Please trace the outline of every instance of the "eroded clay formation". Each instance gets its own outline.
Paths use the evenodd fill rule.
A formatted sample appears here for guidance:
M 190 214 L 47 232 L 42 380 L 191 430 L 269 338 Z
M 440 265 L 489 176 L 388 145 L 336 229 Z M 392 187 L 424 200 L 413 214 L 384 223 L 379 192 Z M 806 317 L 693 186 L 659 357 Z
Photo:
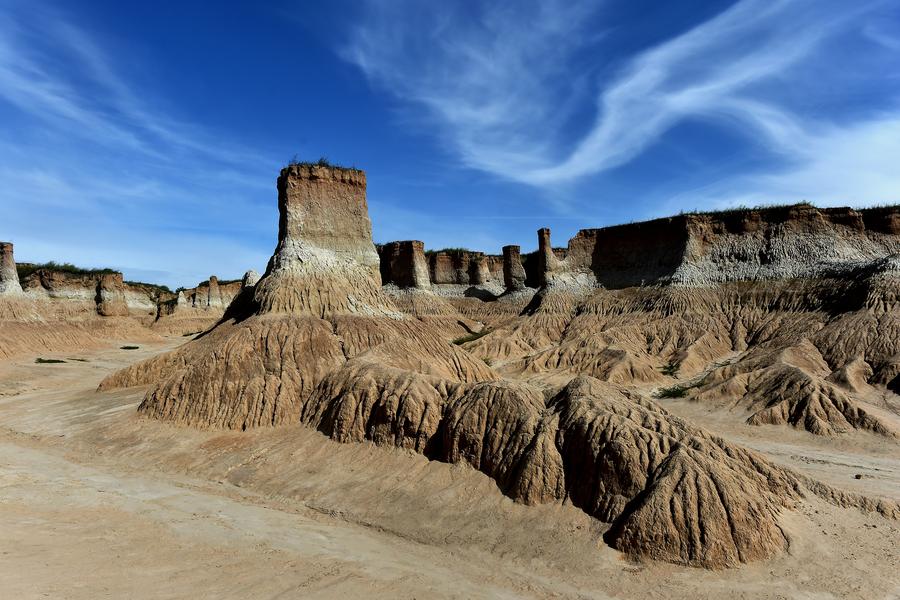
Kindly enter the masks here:
M 427 260 L 424 251 L 424 243 L 419 240 L 389 242 L 378 248 L 381 278 L 383 284 L 393 284 L 402 288 L 430 289 L 431 284 Z
M 521 257 L 520 246 L 512 245 L 503 246 L 503 267 L 504 285 L 507 292 L 517 292 L 525 289 L 526 272 Z
M 393 288 L 414 290 L 409 296 L 434 295 L 424 286 L 420 244 L 383 250 L 381 262 L 372 242 L 363 171 L 292 164 L 278 176 L 279 242 L 264 274 L 254 285 L 249 277 L 217 326 L 172 352 L 129 367 L 105 379 L 100 389 L 149 385 L 139 411 L 156 418 L 198 426 L 236 429 L 304 423 L 341 442 L 368 441 L 413 450 L 436 460 L 467 463 L 492 478 L 506 495 L 525 504 L 567 501 L 610 526 L 603 539 L 629 554 L 706 567 L 732 566 L 780 553 L 788 543 L 778 518 L 811 491 L 832 501 L 896 515 L 897 505 L 837 494 L 683 421 L 625 384 L 672 381 L 674 369 L 706 377 L 704 395 L 730 379 L 793 363 L 785 350 L 773 360 L 754 357 L 748 348 L 810 343 L 823 348 L 813 375 L 833 387 L 831 367 L 843 362 L 848 382 L 861 376 L 851 360 L 882 361 L 872 373 L 891 371 L 898 348 L 878 328 L 897 326 L 890 265 L 862 279 L 861 304 L 847 303 L 844 316 L 866 323 L 869 334 L 829 349 L 815 335 L 833 324 L 832 313 L 811 300 L 815 292 L 774 287 L 756 288 L 735 282 L 693 296 L 680 286 L 604 290 L 600 235 L 590 247 L 583 235 L 561 255 L 550 246 L 549 231 L 541 231 L 538 259 L 543 288 L 521 315 L 500 313 L 489 332 L 454 346 L 432 321 L 403 309 Z M 699 248 L 690 238 L 699 226 L 694 222 L 674 236 L 686 235 L 681 263 L 697 267 L 655 266 L 655 280 L 707 285 L 709 277 L 679 277 L 740 249 L 726 226 L 721 239 Z M 850 427 L 878 428 L 836 394 L 820 393 L 808 403 L 811 422 L 828 402 Z M 829 270 L 870 268 L 866 262 L 890 251 L 893 243 L 857 230 L 853 242 L 859 261 Z M 811 247 L 830 248 L 825 224 L 803 211 Z M 511 267 L 505 288 L 519 289 L 529 275 Z M 385 252 L 401 277 L 390 267 L 391 285 L 381 288 Z M 776 244 L 771 255 L 786 264 L 797 255 Z M 769 410 L 768 423 L 797 412 L 790 408 Z M 719 279 L 728 282 L 748 271 L 736 264 Z M 789 273 L 822 273 L 819 268 L 790 266 Z M 755 218 L 760 241 L 773 235 Z M 707 371 L 708 365 L 725 356 L 731 361 Z M 432 265 L 429 283 L 441 285 Z M 475 278 L 485 278 L 479 263 Z M 755 254 L 741 263 L 755 264 Z
M 861 428 L 890 438 L 899 435 L 897 425 L 874 415 L 859 399 L 870 382 L 896 389 L 900 346 L 900 304 L 898 300 L 898 210 L 816 209 L 805 205 L 733 214 L 681 216 L 664 228 L 659 221 L 580 232 L 570 242 L 565 260 L 550 252 L 549 230 L 538 231 L 543 286 L 523 315 L 500 324 L 488 335 L 465 346 L 477 355 L 503 360 L 506 375 L 555 373 L 586 374 L 623 384 L 685 381 L 669 388 L 671 395 L 688 397 L 722 407 L 739 407 L 749 412 L 748 424 L 786 424 L 824 436 Z M 841 385 L 848 372 L 872 372 L 853 390 Z M 609 238 L 625 245 L 630 251 L 614 260 Z M 746 248 L 738 242 L 736 230 L 747 233 Z M 820 250 L 825 260 L 818 264 L 810 253 Z M 646 269 L 639 270 L 639 256 L 645 257 Z
M 0 242 L 0 295 L 12 296 L 19 295 L 23 293 L 19 280 L 13 253 L 13 244 L 6 242 Z
M 0 243 L 0 359 L 29 354 L 94 348 L 108 345 L 111 340 L 129 339 L 139 341 L 157 338 L 144 327 L 155 312 L 158 287 L 142 284 L 129 285 L 123 281 L 121 273 L 109 271 L 86 271 L 75 273 L 47 268 L 35 269 L 33 265 L 23 264 L 25 275 L 20 279 L 11 243 Z

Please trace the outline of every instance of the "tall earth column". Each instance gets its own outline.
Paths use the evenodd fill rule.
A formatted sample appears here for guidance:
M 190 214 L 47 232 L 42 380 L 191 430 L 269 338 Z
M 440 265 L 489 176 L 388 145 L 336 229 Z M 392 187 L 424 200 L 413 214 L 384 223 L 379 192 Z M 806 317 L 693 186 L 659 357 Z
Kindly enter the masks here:
M 521 259 L 520 246 L 516 245 L 508 245 L 503 247 L 503 269 L 504 283 L 506 290 L 511 292 L 525 289 L 525 283 L 526 273 Z
M 8 242 L 0 242 L 0 295 L 12 296 L 13 295 L 21 295 L 23 292 L 18 277 L 13 251 L 13 244 Z

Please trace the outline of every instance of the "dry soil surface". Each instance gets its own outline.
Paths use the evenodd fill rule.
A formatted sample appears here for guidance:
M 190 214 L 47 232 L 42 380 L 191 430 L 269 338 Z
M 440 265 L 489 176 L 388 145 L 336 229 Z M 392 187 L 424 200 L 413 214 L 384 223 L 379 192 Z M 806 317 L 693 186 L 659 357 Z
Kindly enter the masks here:
M 178 340 L 165 345 L 61 355 L 64 364 L 34 364 L 32 359 L 0 362 L 0 589 L 4 598 L 519 598 L 900 598 L 900 523 L 808 499 L 797 512 L 783 514 L 782 525 L 792 540 L 788 554 L 737 569 L 710 571 L 656 563 L 634 564 L 599 540 L 605 527 L 567 504 L 526 508 L 503 497 L 489 478 L 465 466 L 430 462 L 418 454 L 361 444 L 338 444 L 300 425 L 248 432 L 199 431 L 152 421 L 135 414 L 142 389 L 95 393 L 99 380 L 117 368 L 173 346 Z M 844 488 L 900 499 L 900 453 L 897 446 L 870 437 L 828 442 L 800 432 L 735 426 L 686 403 L 671 408 L 728 437 L 762 451 L 778 461 Z

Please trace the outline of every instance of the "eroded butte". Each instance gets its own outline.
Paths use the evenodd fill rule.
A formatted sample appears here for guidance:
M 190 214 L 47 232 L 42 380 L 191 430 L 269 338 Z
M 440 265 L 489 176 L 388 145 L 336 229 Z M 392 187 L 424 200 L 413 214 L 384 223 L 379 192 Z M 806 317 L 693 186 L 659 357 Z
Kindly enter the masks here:
M 222 597 L 295 595 L 607 597 L 621 595 L 706 596 L 726 587 L 748 597 L 828 594 L 882 598 L 900 587 L 900 207 L 819 209 L 807 204 L 676 217 L 579 232 L 564 249 L 552 247 L 550 229 L 540 229 L 535 253 L 506 245 L 499 256 L 459 249 L 430 252 L 417 239 L 373 244 L 362 170 L 293 163 L 278 176 L 279 241 L 264 273 L 224 282 L 214 276 L 194 289 L 171 292 L 123 280 L 121 273 L 66 273 L 47 268 L 16 269 L 12 244 L 0 243 L 0 411 L 5 545 L 31 543 L 43 565 L 17 554 L 0 570 L 3 586 L 23 597 L 68 590 L 66 577 L 84 580 L 72 597 L 95 597 L 99 589 L 146 597 L 145 582 L 126 573 L 149 566 L 166 574 L 163 597 L 201 588 Z

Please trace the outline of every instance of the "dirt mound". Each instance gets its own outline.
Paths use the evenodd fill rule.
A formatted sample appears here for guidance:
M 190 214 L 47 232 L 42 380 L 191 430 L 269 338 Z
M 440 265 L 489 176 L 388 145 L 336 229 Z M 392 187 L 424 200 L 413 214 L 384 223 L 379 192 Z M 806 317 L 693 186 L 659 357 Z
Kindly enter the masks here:
M 126 343 L 159 341 L 159 337 L 148 330 L 138 319 L 131 317 L 101 317 L 94 309 L 86 310 L 82 304 L 65 301 L 58 302 L 42 298 L 35 298 L 25 294 L 0 297 L 0 359 L 24 356 L 38 356 L 44 353 L 68 352 L 105 347 L 115 343 Z
M 844 365 L 840 368 L 832 372 L 827 378 L 828 381 L 852 393 L 864 393 L 869 391 L 872 387 L 867 382 L 872 379 L 874 373 L 870 365 L 860 358 L 857 358 Z
M 465 462 L 495 479 L 504 494 L 530 505 L 567 499 L 593 517 L 613 524 L 605 539 L 626 553 L 716 569 L 766 557 L 785 549 L 786 540 L 777 522 L 779 511 L 800 496 L 798 480 L 752 453 L 730 445 L 666 413 L 660 406 L 590 377 L 576 378 L 546 402 L 540 392 L 525 384 L 506 382 L 457 383 L 404 370 L 388 368 L 360 357 L 324 379 L 305 406 L 302 419 L 338 441 L 370 440 L 380 444 L 408 448 L 442 461 Z
M 755 347 L 739 360 L 731 364 L 716 368 L 703 378 L 694 398 L 699 401 L 726 406 L 739 406 L 753 413 L 746 420 L 751 425 L 774 424 L 786 424 L 820 435 L 832 435 L 858 429 L 888 436 L 899 434 L 891 426 L 869 413 L 843 389 L 828 379 L 844 380 L 858 388 L 865 384 L 864 374 L 869 366 L 849 363 L 842 372 L 832 373 L 823 357 L 810 341 L 803 339 L 789 345 L 777 339 L 768 344 Z

